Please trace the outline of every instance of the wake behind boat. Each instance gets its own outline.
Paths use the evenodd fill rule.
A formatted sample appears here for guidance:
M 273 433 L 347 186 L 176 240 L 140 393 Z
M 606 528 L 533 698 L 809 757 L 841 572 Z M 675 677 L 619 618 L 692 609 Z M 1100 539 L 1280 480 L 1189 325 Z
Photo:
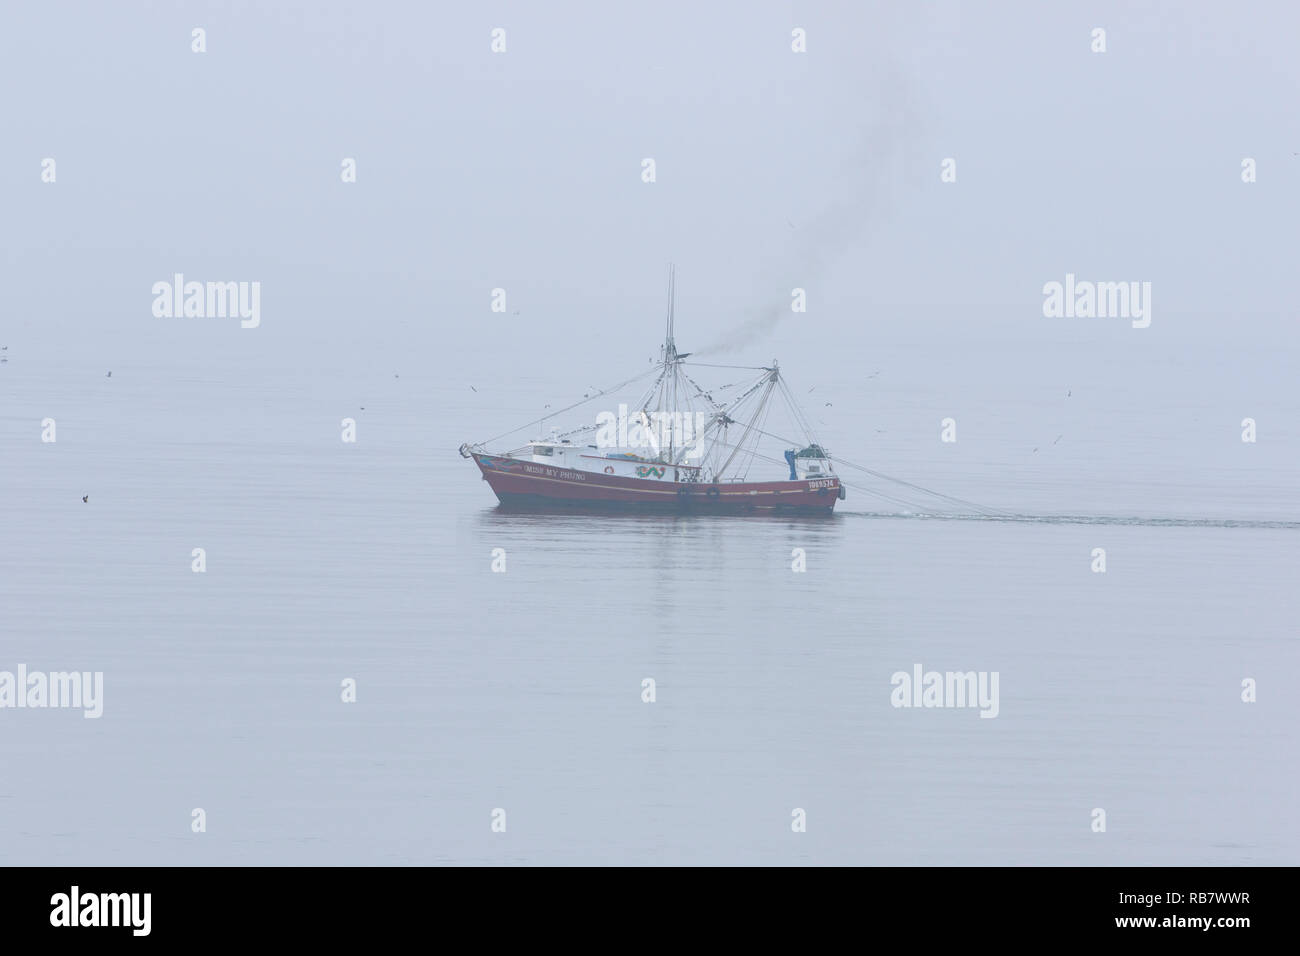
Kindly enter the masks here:
M 770 367 L 700 366 L 762 372 L 756 380 L 720 385 L 707 390 L 693 379 L 687 353 L 678 353 L 674 339 L 674 276 L 670 270 L 667 327 L 660 361 L 646 372 L 589 396 L 548 418 L 611 395 L 643 379 L 656 376 L 638 401 L 598 414 L 595 423 L 537 439 L 511 451 L 491 452 L 484 443 L 465 443 L 459 448 L 462 456 L 473 460 L 503 506 L 526 509 L 577 508 L 635 511 L 743 514 L 764 513 L 832 514 L 836 501 L 847 497 L 828 454 L 816 439 L 774 361 Z M 802 447 L 785 449 L 786 478 L 751 482 L 747 476 L 756 459 L 780 466 L 782 461 L 760 453 L 761 439 L 777 437 L 763 430 L 775 396 L 785 404 L 792 420 L 808 439 Z M 497 437 L 502 438 L 545 421 L 541 419 Z M 714 396 L 733 395 L 728 401 L 718 400 Z

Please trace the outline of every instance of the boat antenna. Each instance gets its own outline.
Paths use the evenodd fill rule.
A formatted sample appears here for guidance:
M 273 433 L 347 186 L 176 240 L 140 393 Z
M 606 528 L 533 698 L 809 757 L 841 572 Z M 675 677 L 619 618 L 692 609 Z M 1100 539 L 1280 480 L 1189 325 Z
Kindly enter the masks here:
M 664 349 L 664 364 L 670 364 L 676 360 L 676 351 L 674 337 L 674 310 L 675 288 L 675 265 L 670 262 L 669 267 L 668 300 L 668 307 L 666 325 L 666 335 Z

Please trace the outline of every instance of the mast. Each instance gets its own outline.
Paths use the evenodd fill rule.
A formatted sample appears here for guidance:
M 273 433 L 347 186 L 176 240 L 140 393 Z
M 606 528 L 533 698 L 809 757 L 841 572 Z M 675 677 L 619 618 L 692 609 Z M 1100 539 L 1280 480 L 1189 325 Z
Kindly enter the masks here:
M 667 343 L 666 347 L 668 359 L 672 362 L 672 396 L 669 403 L 668 411 L 672 417 L 663 420 L 672 421 L 679 411 L 677 407 L 678 375 L 678 360 L 673 331 L 675 316 L 675 265 L 670 264 L 670 283 Z M 670 426 L 669 435 L 669 461 L 673 460 L 675 456 L 675 450 L 674 445 L 676 428 Z
M 677 411 L 675 405 L 677 394 L 678 363 L 679 359 L 675 344 L 674 333 L 675 307 L 675 264 L 669 263 L 668 300 L 665 337 L 662 364 L 663 372 L 660 391 L 657 403 L 657 411 L 672 413 Z M 675 460 L 674 433 L 675 429 L 669 428 L 668 462 Z M 661 416 L 659 422 L 671 420 Z M 658 450 L 662 459 L 662 448 Z

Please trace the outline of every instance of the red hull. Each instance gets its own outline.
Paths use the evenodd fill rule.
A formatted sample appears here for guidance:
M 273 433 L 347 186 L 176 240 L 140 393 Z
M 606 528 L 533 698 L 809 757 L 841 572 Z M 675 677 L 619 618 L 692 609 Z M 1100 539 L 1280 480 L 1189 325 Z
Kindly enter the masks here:
M 571 470 L 510 458 L 477 453 L 472 457 L 502 505 L 525 508 L 548 507 L 571 507 L 596 509 L 710 513 L 806 513 L 831 514 L 842 490 L 838 478 L 769 482 L 712 484 L 635 478 Z

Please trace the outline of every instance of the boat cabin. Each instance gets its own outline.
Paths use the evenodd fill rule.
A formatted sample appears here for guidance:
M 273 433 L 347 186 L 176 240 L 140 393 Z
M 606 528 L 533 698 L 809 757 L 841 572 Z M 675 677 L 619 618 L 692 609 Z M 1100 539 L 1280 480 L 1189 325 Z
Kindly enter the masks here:
M 833 465 L 828 454 L 818 445 L 810 445 L 796 452 L 792 449 L 785 452 L 786 459 L 790 466 L 790 480 L 802 480 L 829 477 L 834 475 Z
M 518 457 L 534 463 L 578 471 L 647 479 L 673 481 L 699 481 L 700 465 L 682 460 L 674 465 L 655 458 L 645 457 L 632 452 L 589 445 L 578 445 L 563 439 L 532 440 Z

